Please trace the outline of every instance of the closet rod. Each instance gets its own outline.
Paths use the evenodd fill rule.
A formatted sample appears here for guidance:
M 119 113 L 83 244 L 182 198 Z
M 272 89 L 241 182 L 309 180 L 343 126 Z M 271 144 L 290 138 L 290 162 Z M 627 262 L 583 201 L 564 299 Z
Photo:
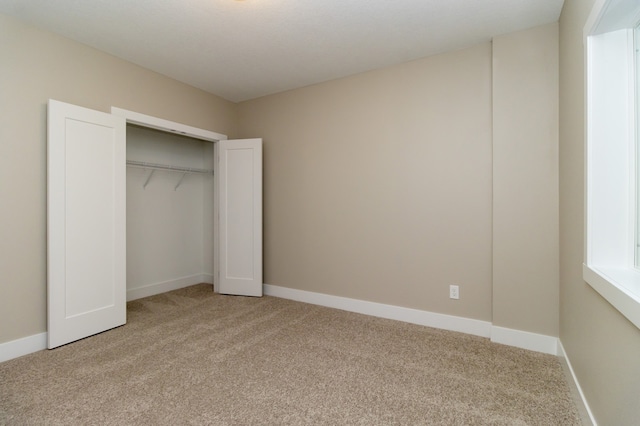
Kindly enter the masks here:
M 184 167 L 175 166 L 144 162 L 129 160 L 127 160 L 127 165 L 129 166 L 146 169 L 157 170 L 161 170 L 174 171 L 184 173 L 192 173 L 209 174 L 213 174 L 213 170 L 209 169 L 205 169 Z

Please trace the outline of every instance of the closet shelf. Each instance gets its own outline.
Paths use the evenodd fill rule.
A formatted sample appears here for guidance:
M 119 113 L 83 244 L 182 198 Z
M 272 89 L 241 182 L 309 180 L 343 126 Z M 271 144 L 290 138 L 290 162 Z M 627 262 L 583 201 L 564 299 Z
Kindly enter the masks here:
M 183 173 L 213 174 L 214 171 L 211 169 L 207 169 L 184 167 L 167 165 L 161 164 L 142 162 L 130 160 L 127 160 L 127 165 L 133 167 L 154 170 L 158 170 L 173 171 Z

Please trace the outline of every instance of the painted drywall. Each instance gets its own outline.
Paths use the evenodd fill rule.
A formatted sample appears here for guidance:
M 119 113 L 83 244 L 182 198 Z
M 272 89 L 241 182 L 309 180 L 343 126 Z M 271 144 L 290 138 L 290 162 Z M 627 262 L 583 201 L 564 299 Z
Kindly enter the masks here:
M 598 423 L 602 425 L 636 425 L 640 416 L 638 397 L 640 393 L 640 331 L 597 293 L 582 278 L 582 268 L 584 248 L 584 116 L 585 110 L 583 29 L 593 4 L 594 0 L 566 0 L 560 20 L 560 247 L 560 338 L 589 405 Z
M 245 137 L 265 137 L 265 281 L 271 284 L 488 321 L 493 319 L 492 296 L 495 292 L 492 274 L 493 215 L 492 96 L 492 46 L 486 44 L 356 76 L 246 102 L 238 106 L 81 45 L 1 16 L 3 65 L 0 69 L 0 87 L 7 96 L 2 103 L 3 145 L 1 194 L 11 208 L 3 209 L 2 280 L 11 283 L 2 302 L 0 343 L 45 331 L 45 130 L 46 98 L 54 98 L 107 112 L 112 105 L 224 133 Z M 541 301 L 552 301 L 535 315 L 526 310 L 506 314 L 500 325 L 553 335 L 553 287 L 535 280 L 527 281 L 527 289 Z M 456 301 L 448 298 L 448 285 L 459 284 L 461 299 Z M 531 35 L 506 37 L 504 43 L 517 41 L 526 44 Z M 553 180 L 553 172 L 539 183 L 543 193 L 548 194 L 548 182 Z M 521 250 L 520 239 L 512 241 L 513 251 Z M 528 236 L 534 238 L 539 230 L 528 227 Z M 537 213 L 547 215 L 551 201 Z M 557 260 L 545 266 L 557 269 Z M 536 146 L 525 146 L 537 154 Z
M 487 44 L 254 100 L 239 104 L 239 128 L 241 137 L 264 137 L 264 277 L 267 284 L 424 310 L 482 320 L 491 320 L 491 170 L 491 44 Z M 460 300 L 449 299 L 449 284 L 460 285 Z
M 493 325 L 558 337 L 559 305 L 559 251 L 558 184 L 558 24 L 555 23 L 494 38 L 493 43 Z
M 213 255 L 205 256 L 205 223 L 213 224 L 213 209 L 205 210 L 205 185 L 212 187 L 213 174 L 186 174 L 161 170 L 153 171 L 134 167 L 127 167 L 127 291 L 190 278 L 199 283 L 205 271 L 211 275 Z M 213 157 L 212 143 L 160 131 L 132 126 L 127 126 L 127 160 L 200 169 L 205 169 L 205 156 Z M 213 191 L 206 195 L 210 204 L 213 199 Z
M 235 104 L 72 41 L 22 23 L 12 18 L 0 15 L 0 137 L 0 237 L 0 343 L 45 332 L 46 327 L 46 102 L 50 98 L 106 112 L 114 106 L 233 136 L 237 125 Z

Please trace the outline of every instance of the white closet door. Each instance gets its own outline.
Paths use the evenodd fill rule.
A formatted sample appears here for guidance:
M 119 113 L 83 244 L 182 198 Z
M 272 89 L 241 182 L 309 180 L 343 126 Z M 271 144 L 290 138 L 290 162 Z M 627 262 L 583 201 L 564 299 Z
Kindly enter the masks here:
M 246 139 L 244 140 L 225 140 L 218 142 L 218 150 L 219 166 L 216 172 L 218 176 L 219 194 L 218 206 L 219 212 L 219 292 L 225 294 L 252 296 L 262 296 L 262 139 Z
M 126 323 L 126 123 L 123 118 L 51 100 L 48 109 L 48 347 L 53 348 Z

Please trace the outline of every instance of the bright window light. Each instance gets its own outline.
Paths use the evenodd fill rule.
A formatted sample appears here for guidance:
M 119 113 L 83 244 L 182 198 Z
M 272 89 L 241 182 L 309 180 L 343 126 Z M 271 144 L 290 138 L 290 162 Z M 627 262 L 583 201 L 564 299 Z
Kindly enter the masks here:
M 640 239 L 638 197 L 638 155 L 636 130 L 639 119 L 637 104 L 639 84 L 636 49 L 640 16 L 640 3 L 636 0 L 597 0 L 585 27 L 585 45 L 587 62 L 586 89 L 587 104 L 586 171 L 586 211 L 584 279 L 609 302 L 640 329 L 640 320 L 640 255 L 636 248 Z

